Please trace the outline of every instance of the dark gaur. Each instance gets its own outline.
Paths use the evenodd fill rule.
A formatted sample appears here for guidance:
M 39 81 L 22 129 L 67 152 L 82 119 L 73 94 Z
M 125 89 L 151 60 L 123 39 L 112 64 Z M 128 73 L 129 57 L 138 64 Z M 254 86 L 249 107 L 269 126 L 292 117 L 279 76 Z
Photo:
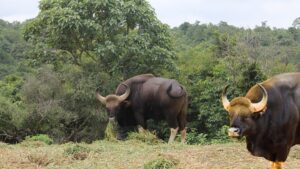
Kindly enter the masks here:
M 226 95 L 226 93 L 228 86 L 224 88 L 221 99 L 224 108 L 228 113 L 230 121 L 230 127 L 227 134 L 231 137 L 246 137 L 247 148 L 250 153 L 255 156 L 263 157 L 272 162 L 272 168 L 281 169 L 289 153 L 291 147 L 296 144 L 300 144 L 300 72 L 296 73 L 290 73 L 280 74 L 250 88 L 246 95 L 243 97 L 237 97 L 229 101 Z
M 97 92 L 96 96 L 99 101 L 106 106 L 110 119 L 116 119 L 120 127 L 120 131 L 131 126 L 140 126 L 139 130 L 147 129 L 146 120 L 151 119 L 161 120 L 165 119 L 169 125 L 171 134 L 170 135 L 169 142 L 173 141 L 178 130 L 181 132 L 181 141 L 185 143 L 186 131 L 186 122 L 187 100 L 187 93 L 184 87 L 175 80 L 158 77 L 156 77 L 151 74 L 144 74 L 135 76 L 121 83 L 116 89 L 116 93 L 103 97 Z M 122 139 L 120 132 L 118 139 Z

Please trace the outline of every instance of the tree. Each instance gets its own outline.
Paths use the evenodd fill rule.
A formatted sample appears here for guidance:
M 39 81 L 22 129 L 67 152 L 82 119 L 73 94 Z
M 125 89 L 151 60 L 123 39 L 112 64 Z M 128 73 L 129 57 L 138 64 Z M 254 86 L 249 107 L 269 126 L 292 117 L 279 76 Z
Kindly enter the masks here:
M 32 127 L 34 131 L 46 132 L 60 141 L 91 141 L 101 138 L 107 122 L 107 116 L 101 108 L 95 98 L 95 91 L 97 87 L 104 93 L 112 93 L 119 82 L 139 73 L 153 73 L 159 75 L 175 68 L 173 62 L 174 54 L 168 27 L 159 21 L 147 1 L 143 0 L 100 0 L 96 1 L 90 0 L 83 1 L 71 0 L 42 0 L 39 5 L 40 11 L 39 15 L 25 24 L 24 31 L 24 38 L 33 45 L 29 55 L 31 63 L 38 67 L 44 64 L 54 65 L 50 70 L 42 68 L 46 74 L 53 75 L 55 83 L 48 83 L 42 78 L 27 81 L 23 88 L 26 89 L 25 96 L 32 94 L 37 97 L 25 97 L 27 101 L 31 98 L 38 98 L 32 102 L 27 102 L 32 108 L 31 113 L 37 122 L 43 119 L 42 123 L 35 123 Z M 60 95 L 56 95 L 53 99 L 46 89 L 53 88 L 63 91 Z M 28 86 L 35 86 L 42 93 L 35 93 L 36 90 L 29 90 Z M 61 127 L 54 127 L 59 123 Z M 59 85 L 58 89 L 55 84 Z M 42 84 L 37 86 L 34 84 Z
M 26 44 L 22 37 L 20 30 L 21 23 L 17 22 L 12 23 L 6 22 L 0 19 L 0 80 L 4 78 L 5 76 L 10 74 L 16 72 L 17 68 L 19 68 L 18 65 L 25 58 Z
M 118 71 L 123 73 L 123 77 L 127 78 L 135 74 L 145 72 L 161 73 L 162 70 L 174 68 L 171 60 L 174 56 L 172 50 L 170 37 L 167 26 L 162 24 L 156 17 L 148 2 L 144 0 L 101 0 L 97 1 L 91 0 L 82 1 L 72 0 L 44 0 L 40 1 L 40 12 L 38 16 L 27 23 L 25 27 L 25 39 L 31 42 L 35 45 L 35 59 L 44 62 L 57 64 L 65 62 L 80 65 L 91 62 L 97 63 L 106 68 L 106 71 L 112 73 Z
M 300 17 L 299 17 L 295 19 L 292 24 L 294 26 L 292 27 L 299 28 L 300 26 Z
M 36 74 L 29 76 L 22 88 L 22 93 L 23 99 L 26 104 L 28 115 L 23 121 L 24 126 L 28 135 L 43 134 L 47 134 L 57 142 L 74 141 L 84 141 L 89 142 L 103 137 L 107 116 L 99 111 L 100 110 L 97 106 L 94 92 L 97 84 L 92 82 L 97 78 L 90 78 L 96 75 L 87 75 L 88 71 L 82 71 L 76 66 L 66 66 L 63 74 L 54 71 L 52 65 L 47 65 L 38 69 Z M 99 79 L 100 77 L 104 80 L 103 76 L 97 74 Z
M 249 65 L 247 69 L 243 71 L 241 80 L 239 82 L 238 86 L 241 90 L 241 93 L 243 93 L 247 92 L 250 88 L 256 84 L 261 82 L 265 80 L 266 80 L 266 76 L 263 73 L 259 68 L 258 64 L 255 62 L 253 62 L 253 63 Z

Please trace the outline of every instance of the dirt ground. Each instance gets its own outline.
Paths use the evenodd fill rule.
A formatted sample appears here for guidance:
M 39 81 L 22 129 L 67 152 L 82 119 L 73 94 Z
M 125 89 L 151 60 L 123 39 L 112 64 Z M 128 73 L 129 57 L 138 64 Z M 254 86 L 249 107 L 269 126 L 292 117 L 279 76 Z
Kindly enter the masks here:
M 177 161 L 175 168 L 182 169 L 266 169 L 270 167 L 270 163 L 266 160 L 262 158 L 252 156 L 246 149 L 245 143 L 216 144 L 214 145 L 190 145 L 174 144 L 170 145 L 166 144 L 147 145 L 149 144 L 134 141 L 118 142 L 98 141 L 92 144 L 79 144 L 71 143 L 60 145 L 47 145 L 39 143 L 29 144 L 8 145 L 0 142 L 0 169 L 38 169 L 42 168 L 61 169 L 114 169 L 139 169 L 143 168 L 144 164 L 148 162 L 159 158 L 170 159 Z M 300 168 L 300 146 L 294 146 L 285 164 L 285 169 L 295 169 Z M 70 154 L 65 153 L 70 147 L 74 147 L 77 145 L 89 150 Z

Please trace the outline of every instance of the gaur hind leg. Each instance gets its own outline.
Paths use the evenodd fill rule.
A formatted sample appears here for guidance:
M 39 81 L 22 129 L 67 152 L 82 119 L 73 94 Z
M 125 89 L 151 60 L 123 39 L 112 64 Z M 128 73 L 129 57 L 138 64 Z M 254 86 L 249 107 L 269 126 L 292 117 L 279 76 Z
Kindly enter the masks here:
M 179 130 L 181 134 L 181 143 L 185 143 L 186 139 L 186 114 L 184 113 L 182 113 L 178 116 Z
M 177 134 L 179 126 L 178 128 L 178 122 L 176 116 L 169 116 L 168 118 L 167 116 L 167 121 L 170 128 L 170 135 L 168 143 L 172 143 L 174 140 Z

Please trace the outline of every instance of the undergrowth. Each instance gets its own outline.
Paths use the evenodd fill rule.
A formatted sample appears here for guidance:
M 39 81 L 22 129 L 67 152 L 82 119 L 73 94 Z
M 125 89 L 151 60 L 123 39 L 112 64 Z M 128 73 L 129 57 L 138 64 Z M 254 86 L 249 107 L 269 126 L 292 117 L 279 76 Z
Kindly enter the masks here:
M 178 163 L 179 162 L 173 159 L 158 158 L 158 159 L 153 160 L 144 164 L 144 169 L 170 169 L 175 167 Z

